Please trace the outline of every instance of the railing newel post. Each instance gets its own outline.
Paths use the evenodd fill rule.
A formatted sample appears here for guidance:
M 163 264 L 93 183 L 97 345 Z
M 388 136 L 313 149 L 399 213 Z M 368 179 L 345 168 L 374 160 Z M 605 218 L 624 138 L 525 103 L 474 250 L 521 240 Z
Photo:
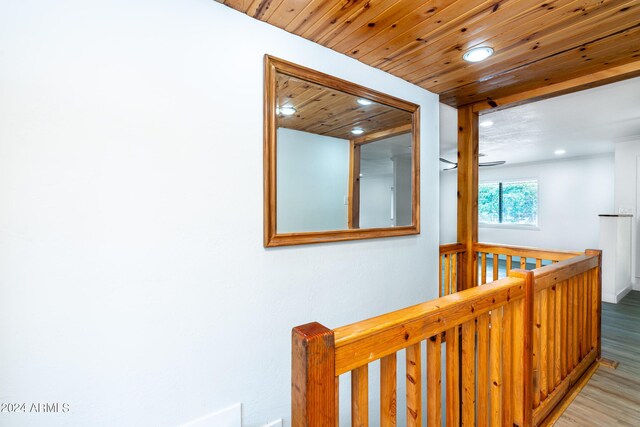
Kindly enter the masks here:
M 293 328 L 292 333 L 292 409 L 292 427 L 325 427 L 338 425 L 337 412 L 337 391 L 335 369 L 335 340 L 333 331 L 316 322 L 314 322 Z
M 535 287 L 534 271 L 519 269 L 514 269 L 508 272 L 508 276 L 517 277 L 524 279 L 524 304 L 522 328 L 523 328 L 523 367 L 521 380 L 523 393 L 522 399 L 523 411 L 523 427 L 529 427 L 533 425 L 533 355 L 534 309 Z
M 585 249 L 585 254 L 589 256 L 598 256 L 598 266 L 595 273 L 596 277 L 597 303 L 597 352 L 596 359 L 599 360 L 601 359 L 601 328 L 602 306 L 602 250 L 596 249 Z

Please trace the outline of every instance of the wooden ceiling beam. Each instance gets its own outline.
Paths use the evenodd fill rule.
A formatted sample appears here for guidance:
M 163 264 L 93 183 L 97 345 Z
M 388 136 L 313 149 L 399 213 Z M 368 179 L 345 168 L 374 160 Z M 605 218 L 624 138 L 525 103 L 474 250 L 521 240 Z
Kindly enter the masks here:
M 634 28 L 621 32 L 606 39 L 586 45 L 578 46 L 561 54 L 514 69 L 489 79 L 472 83 L 440 94 L 440 102 L 451 103 L 457 106 L 470 104 L 491 98 L 495 99 L 552 84 L 558 83 L 636 61 L 640 54 L 640 24 Z
M 471 64 L 458 61 L 447 67 L 435 66 L 429 67 L 439 71 L 422 80 L 417 80 L 419 84 L 439 94 L 447 90 L 459 89 L 479 81 L 485 82 L 539 62 L 545 62 L 574 49 L 580 49 L 589 45 L 615 45 L 616 41 L 607 39 L 636 26 L 640 19 L 640 4 L 623 11 L 603 7 L 593 10 L 586 16 L 575 14 L 568 19 L 549 25 L 545 28 L 541 25 L 535 36 L 519 37 L 506 43 L 495 42 L 487 43 L 496 49 L 496 53 L 491 59 L 479 64 Z M 400 77 L 410 80 L 417 78 L 416 73 L 405 75 L 401 73 Z M 632 4 L 632 0 L 622 4 L 622 6 Z
M 417 63 L 398 71 L 399 75 L 420 85 L 428 86 L 429 90 L 440 93 L 438 85 L 442 85 L 448 88 L 458 87 L 496 73 L 535 61 L 567 48 L 566 40 L 576 28 L 591 30 L 589 19 L 591 15 L 602 13 L 603 7 L 591 9 L 585 6 L 586 0 L 579 0 L 578 2 L 554 3 L 557 7 L 552 10 L 530 10 L 512 19 L 504 19 L 477 35 L 466 44 L 464 43 L 466 34 L 462 35 L 458 51 L 444 46 L 438 46 L 443 53 L 432 52 L 430 58 L 422 58 L 423 68 Z M 462 52 L 471 46 L 486 45 L 493 47 L 496 52 L 490 60 L 482 63 L 470 63 L 460 60 Z M 600 31 L 609 31 L 603 25 Z M 425 77 L 425 69 L 430 71 Z M 532 26 L 536 28 L 535 32 L 531 31 Z M 594 40 L 590 36 L 587 41 Z
M 491 99 L 473 104 L 473 111 L 477 113 L 483 114 L 528 103 L 550 98 L 619 81 L 635 77 L 640 76 L 640 60 L 625 65 L 614 67 L 577 78 L 554 84 L 545 86 L 497 99 Z
M 243 13 L 325 46 L 408 81 L 440 95 L 440 101 L 456 107 L 491 99 L 500 99 L 578 78 L 636 61 L 640 52 L 636 27 L 640 27 L 640 3 L 635 0 L 305 0 L 216 0 Z M 488 62 L 469 64 L 462 59 L 463 51 L 481 44 L 493 47 L 496 53 Z

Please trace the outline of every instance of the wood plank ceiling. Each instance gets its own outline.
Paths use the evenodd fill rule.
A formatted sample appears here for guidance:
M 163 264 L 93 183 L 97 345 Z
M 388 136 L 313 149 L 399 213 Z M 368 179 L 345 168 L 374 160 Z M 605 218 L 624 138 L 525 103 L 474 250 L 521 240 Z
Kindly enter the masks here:
M 380 104 L 374 102 L 369 105 L 360 105 L 357 101 L 359 97 L 283 74 L 277 73 L 276 78 L 277 105 L 281 107 L 295 107 L 295 114 L 288 116 L 279 114 L 277 118 L 278 127 L 293 129 L 301 131 L 344 139 L 351 139 L 355 137 L 350 131 L 358 126 L 364 130 L 366 135 L 389 129 L 412 124 L 412 114 L 408 112 L 389 106 Z
M 356 0 L 218 0 L 234 9 L 345 54 L 404 79 L 440 95 L 440 101 L 455 107 L 468 104 L 495 100 L 632 63 L 639 65 L 625 68 L 626 74 L 614 76 L 610 81 L 640 75 L 640 0 Z M 468 63 L 461 58 L 464 52 L 476 46 L 490 46 L 496 53 L 483 63 Z

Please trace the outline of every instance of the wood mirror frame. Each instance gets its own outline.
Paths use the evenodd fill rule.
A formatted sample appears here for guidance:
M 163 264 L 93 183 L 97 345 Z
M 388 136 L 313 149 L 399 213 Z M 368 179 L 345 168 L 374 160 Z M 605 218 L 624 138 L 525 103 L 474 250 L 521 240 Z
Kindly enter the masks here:
M 386 94 L 313 70 L 265 54 L 264 65 L 264 232 L 264 247 L 270 247 L 388 237 L 420 234 L 420 199 L 419 106 Z M 276 221 L 277 215 L 277 131 L 278 127 L 277 116 L 277 91 L 276 78 L 278 73 L 286 75 L 401 110 L 411 114 L 411 147 L 412 151 L 411 174 L 411 207 L 412 223 L 408 225 L 379 228 L 360 229 L 354 216 L 353 208 L 348 209 L 348 229 L 323 231 L 278 233 Z M 350 144 L 349 191 L 349 207 L 359 204 L 358 196 L 359 180 L 359 148 L 363 144 L 409 131 L 408 126 L 401 126 L 366 136 L 351 138 Z

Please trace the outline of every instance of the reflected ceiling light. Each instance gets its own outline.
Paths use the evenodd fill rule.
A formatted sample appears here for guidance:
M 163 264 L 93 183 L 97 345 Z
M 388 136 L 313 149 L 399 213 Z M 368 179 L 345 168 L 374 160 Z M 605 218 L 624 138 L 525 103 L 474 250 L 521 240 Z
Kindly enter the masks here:
M 295 114 L 297 110 L 295 108 L 288 106 L 284 106 L 286 107 L 280 107 L 276 109 L 277 114 L 281 114 L 285 116 L 289 116 Z
M 566 153 L 566 150 L 564 149 L 559 149 L 553 152 L 555 153 L 553 154 L 558 155 L 562 155 Z
M 490 47 L 476 47 L 468 51 L 463 55 L 463 59 L 469 62 L 477 62 L 482 61 L 486 59 L 492 55 L 495 51 Z
M 361 128 L 353 128 L 351 132 L 352 134 L 356 135 L 360 135 L 364 133 L 364 130 Z
M 490 120 L 486 120 L 479 123 L 481 124 L 478 124 L 482 127 L 486 127 L 484 128 L 491 127 L 494 123 L 494 122 Z
M 359 98 L 358 100 L 357 98 L 357 103 L 361 105 L 366 106 L 371 105 L 373 102 L 369 100 L 361 98 Z

